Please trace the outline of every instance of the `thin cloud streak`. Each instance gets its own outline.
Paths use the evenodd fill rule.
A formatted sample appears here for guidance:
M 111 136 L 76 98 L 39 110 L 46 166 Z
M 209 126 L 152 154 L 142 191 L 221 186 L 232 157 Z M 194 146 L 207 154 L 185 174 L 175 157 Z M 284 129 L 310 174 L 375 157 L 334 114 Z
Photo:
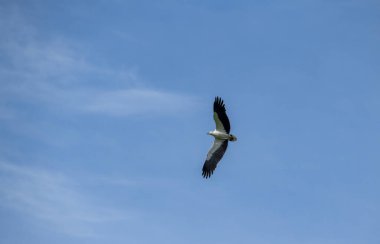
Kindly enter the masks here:
M 31 104 L 37 107 L 69 112 L 97 114 L 113 116 L 126 116 L 146 114 L 174 114 L 183 109 L 189 110 L 195 108 L 198 102 L 195 98 L 189 95 L 149 88 L 138 75 L 135 67 L 124 69 L 99 65 L 90 61 L 77 45 L 72 45 L 70 41 L 63 38 L 37 39 L 38 31 L 19 16 L 16 11 L 9 13 L 1 12 L 4 16 L 0 23 L 0 27 L 5 32 L 0 39 L 0 49 L 4 54 L 3 62 L 7 65 L 0 66 L 0 77 L 2 81 L 0 93 L 0 104 Z M 5 108 L 9 115 L 17 113 L 17 108 L 10 106 Z
M 125 89 L 127 90 L 122 90 L 106 92 L 101 93 L 94 97 L 95 98 L 82 108 L 86 111 L 96 113 L 103 113 L 108 115 L 121 116 L 125 116 L 137 114 L 162 114 L 171 113 L 183 110 L 185 107 L 187 110 L 193 108 L 195 104 L 195 99 L 189 96 L 182 95 L 166 92 L 144 89 Z
M 107 224 L 125 220 L 131 217 L 124 212 L 119 210 L 92 204 L 97 201 L 91 201 L 90 197 L 86 196 L 86 192 L 77 190 L 78 184 L 65 176 L 57 173 L 30 167 L 19 166 L 5 162 L 0 162 L 0 201 L 3 206 L 24 213 L 38 221 L 37 223 L 48 225 L 56 231 L 64 233 L 73 236 L 78 236 L 95 237 L 99 235 L 95 228 L 101 224 Z

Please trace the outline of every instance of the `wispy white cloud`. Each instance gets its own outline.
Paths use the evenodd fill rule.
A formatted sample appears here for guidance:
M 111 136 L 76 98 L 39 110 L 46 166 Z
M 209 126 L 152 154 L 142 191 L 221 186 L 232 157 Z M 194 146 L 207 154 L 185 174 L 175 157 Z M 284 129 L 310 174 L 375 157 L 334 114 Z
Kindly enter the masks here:
M 109 224 L 131 218 L 123 211 L 99 205 L 99 201 L 92 201 L 87 192 L 78 190 L 79 187 L 77 182 L 59 173 L 30 167 L 20 166 L 13 164 L 4 162 L 0 162 L 0 203 L 4 206 L 18 211 L 26 215 L 35 219 L 37 223 L 48 225 L 55 230 L 73 236 L 97 236 L 96 227 L 102 224 Z
M 0 94 L 0 104 L 25 103 L 37 105 L 41 107 L 57 109 L 68 112 L 76 112 L 117 116 L 127 116 L 139 114 L 174 114 L 183 108 L 192 109 L 197 103 L 196 99 L 192 96 L 150 87 L 139 76 L 135 67 L 124 69 L 100 65 L 90 61 L 81 50 L 81 44 L 75 43 L 62 37 L 40 38 L 36 29 L 32 26 L 15 10 L 10 13 L 0 9 L 2 16 L 0 23 L 0 28 L 3 32 L 0 38 L 0 50 L 4 55 L 0 61 L 4 64 L 0 66 L 0 79 L 2 80 Z M 12 107 L 7 106 L 7 113 L 11 114 Z
M 108 115 L 125 116 L 136 114 L 156 114 L 158 113 L 163 114 L 175 112 L 178 112 L 185 108 L 188 109 L 192 109 L 195 104 L 195 99 L 189 96 L 181 95 L 173 93 L 146 89 L 126 89 L 117 91 L 103 92 L 98 94 L 86 104 L 82 107 L 85 111 L 108 114 Z

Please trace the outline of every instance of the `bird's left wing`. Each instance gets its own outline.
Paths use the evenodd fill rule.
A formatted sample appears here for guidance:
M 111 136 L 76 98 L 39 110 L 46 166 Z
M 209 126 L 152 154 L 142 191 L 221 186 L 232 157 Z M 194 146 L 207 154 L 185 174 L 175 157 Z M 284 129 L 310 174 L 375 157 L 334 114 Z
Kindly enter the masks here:
M 213 173 L 219 161 L 220 161 L 224 154 L 227 148 L 228 144 L 228 140 L 225 140 L 215 139 L 213 144 L 207 155 L 207 157 L 202 169 L 202 174 L 204 178 L 210 178 Z

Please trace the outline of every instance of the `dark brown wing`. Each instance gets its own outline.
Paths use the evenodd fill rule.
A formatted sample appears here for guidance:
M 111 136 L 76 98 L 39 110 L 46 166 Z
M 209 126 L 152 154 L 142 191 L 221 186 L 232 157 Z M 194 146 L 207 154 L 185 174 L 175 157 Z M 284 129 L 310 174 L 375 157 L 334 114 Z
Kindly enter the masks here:
M 219 161 L 220 161 L 224 154 L 226 150 L 228 145 L 228 141 L 227 140 L 223 140 L 215 139 L 213 145 L 209 151 L 207 155 L 207 157 L 202 169 L 202 176 L 205 178 L 210 178 L 213 173 Z
M 216 125 L 216 129 L 220 131 L 225 131 L 228 135 L 230 132 L 230 124 L 229 119 L 226 113 L 225 105 L 223 101 L 220 97 L 216 97 L 213 106 L 214 114 L 214 118 Z

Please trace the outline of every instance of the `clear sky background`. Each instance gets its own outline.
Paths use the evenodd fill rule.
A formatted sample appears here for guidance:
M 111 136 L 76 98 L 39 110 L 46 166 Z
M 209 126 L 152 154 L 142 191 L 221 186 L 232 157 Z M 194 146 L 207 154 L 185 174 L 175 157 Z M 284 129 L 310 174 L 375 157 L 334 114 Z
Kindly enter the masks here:
M 215 1 L 203 0 L 116 1 L 0 1 L 0 243 L 22 244 L 112 243 L 119 244 L 173 243 L 348 244 L 378 244 L 380 240 L 380 3 L 376 0 Z M 225 101 L 234 133 L 239 141 L 230 144 L 226 154 L 211 179 L 202 179 L 201 169 L 213 139 L 205 134 L 214 128 L 212 105 L 215 96 L 221 96 Z

